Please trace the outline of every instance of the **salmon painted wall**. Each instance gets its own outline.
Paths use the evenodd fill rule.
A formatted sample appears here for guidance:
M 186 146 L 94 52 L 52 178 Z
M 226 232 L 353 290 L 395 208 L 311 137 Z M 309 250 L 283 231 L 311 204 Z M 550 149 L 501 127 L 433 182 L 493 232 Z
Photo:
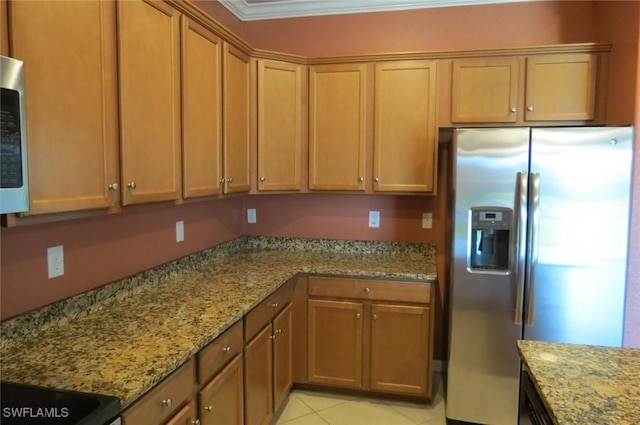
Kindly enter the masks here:
M 0 229 L 1 280 L 0 293 L 2 318 L 9 318 L 140 272 L 237 237 L 241 234 L 241 198 L 230 199 L 175 206 L 160 205 L 141 207 L 119 214 L 16 228 L 4 228 Z M 63 244 L 65 275 L 52 279 L 47 278 L 46 248 Z M 185 241 L 177 243 L 175 237 L 175 224 L 179 219 L 184 221 Z

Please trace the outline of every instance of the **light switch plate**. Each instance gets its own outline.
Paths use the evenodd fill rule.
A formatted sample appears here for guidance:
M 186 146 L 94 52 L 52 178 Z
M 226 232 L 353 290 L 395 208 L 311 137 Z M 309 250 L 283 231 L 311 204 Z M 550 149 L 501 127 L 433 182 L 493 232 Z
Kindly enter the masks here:
M 176 242 L 180 242 L 184 241 L 184 221 L 181 220 L 176 222 Z
M 256 209 L 250 208 L 251 209 L 247 209 L 247 222 L 251 224 L 253 224 L 257 222 L 257 216 Z
M 425 229 L 431 229 L 433 226 L 433 220 L 432 213 L 423 213 L 422 216 L 422 228 Z
M 369 227 L 372 228 L 379 228 L 380 226 L 380 212 L 378 211 L 369 211 Z
M 47 248 L 48 272 L 48 277 L 49 279 L 64 275 L 64 258 L 63 245 L 56 246 Z

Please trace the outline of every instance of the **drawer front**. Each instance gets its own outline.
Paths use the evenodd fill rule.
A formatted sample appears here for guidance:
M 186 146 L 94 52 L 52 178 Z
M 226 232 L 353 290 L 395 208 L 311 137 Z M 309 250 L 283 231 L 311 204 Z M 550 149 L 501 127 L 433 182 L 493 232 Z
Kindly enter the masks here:
M 244 320 L 245 332 L 245 342 L 248 342 L 281 311 L 291 302 L 293 290 L 293 286 L 292 281 L 286 283 L 274 293 L 269 296 L 246 315 Z
M 430 282 L 375 280 L 310 276 L 308 279 L 308 292 L 310 296 L 337 298 L 348 298 L 364 300 L 387 301 L 393 301 L 426 304 L 430 303 L 432 286 Z
M 201 385 L 207 382 L 235 357 L 242 352 L 243 346 L 243 325 L 242 320 L 240 320 L 200 351 L 197 356 L 198 368 L 198 383 Z
M 126 410 L 123 412 L 124 425 L 156 425 L 165 421 L 189 400 L 193 395 L 195 391 L 195 359 L 191 359 L 150 391 Z

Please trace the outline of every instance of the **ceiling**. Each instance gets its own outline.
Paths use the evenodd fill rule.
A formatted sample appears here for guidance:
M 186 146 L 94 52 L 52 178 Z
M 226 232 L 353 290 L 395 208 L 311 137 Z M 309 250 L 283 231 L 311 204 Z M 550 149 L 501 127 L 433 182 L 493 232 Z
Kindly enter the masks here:
M 325 15 L 405 10 L 435 7 L 443 7 L 533 1 L 537 0 L 217 0 L 242 21 L 252 21 L 270 19 Z

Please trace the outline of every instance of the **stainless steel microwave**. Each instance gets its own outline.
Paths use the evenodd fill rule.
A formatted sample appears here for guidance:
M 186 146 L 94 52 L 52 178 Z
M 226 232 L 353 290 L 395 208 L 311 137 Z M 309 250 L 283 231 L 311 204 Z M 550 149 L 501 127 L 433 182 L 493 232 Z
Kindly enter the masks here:
M 15 59 L 0 56 L 0 86 L 1 90 L 0 99 L 1 107 L 0 120 L 1 145 L 0 158 L 0 213 L 12 213 L 29 211 L 29 194 L 27 159 L 25 103 L 23 62 Z

